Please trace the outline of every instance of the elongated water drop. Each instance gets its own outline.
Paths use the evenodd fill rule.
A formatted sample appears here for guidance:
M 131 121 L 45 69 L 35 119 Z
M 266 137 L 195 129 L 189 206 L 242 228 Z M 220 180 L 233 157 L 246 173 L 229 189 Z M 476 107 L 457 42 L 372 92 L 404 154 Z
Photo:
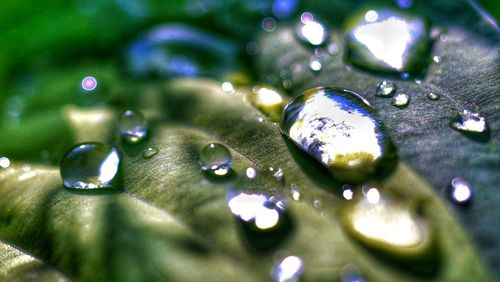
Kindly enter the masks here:
M 136 143 L 142 141 L 147 135 L 147 123 L 145 119 L 141 113 L 137 111 L 131 110 L 127 110 L 122 113 L 119 119 L 118 124 L 118 128 L 121 135 L 124 140 L 130 143 Z
M 428 23 L 423 19 L 392 8 L 382 8 L 380 9 L 365 9 L 356 13 L 347 20 L 346 55 L 347 61 L 352 64 L 361 68 L 377 72 L 413 75 L 419 74 L 428 63 L 431 49 L 430 27 Z
M 304 266 L 303 262 L 301 258 L 296 256 L 289 256 L 278 262 L 273 268 L 272 271 L 272 275 L 273 281 L 278 282 L 294 282 L 298 281 L 303 271 Z
M 410 99 L 409 95 L 402 93 L 395 96 L 392 101 L 392 105 L 396 107 L 401 109 L 405 108 L 409 105 Z
M 450 184 L 449 196 L 451 200 L 457 204 L 461 205 L 465 205 L 464 206 L 469 204 L 472 198 L 472 190 L 471 186 L 468 182 L 461 178 L 457 177 L 453 178 L 453 179 Z
M 384 80 L 379 83 L 376 89 L 375 95 L 379 97 L 384 97 L 384 98 L 393 96 L 396 90 L 396 86 L 394 83 L 387 81 Z
M 465 134 L 466 135 L 476 140 L 481 141 L 487 141 L 490 136 L 490 130 L 486 120 L 483 116 L 478 113 L 473 112 L 468 110 L 463 110 L 454 117 L 450 123 L 450 127 Z
M 349 90 L 327 87 L 311 88 L 295 98 L 286 106 L 280 126 L 283 134 L 299 148 L 328 168 L 332 176 L 340 182 L 360 183 L 379 173 L 386 173 L 391 172 L 397 158 L 395 149 L 390 138 L 381 123 L 376 119 L 374 110 L 361 96 Z
M 261 112 L 268 117 L 269 120 L 275 122 L 280 120 L 283 109 L 287 100 L 280 92 L 276 90 L 271 87 L 265 86 L 255 86 L 249 95 L 249 99 L 253 106 L 257 108 Z
M 143 157 L 147 159 L 152 157 L 158 153 L 160 151 L 157 148 L 153 147 L 150 147 L 146 148 L 143 152 Z
M 60 171 L 64 186 L 68 188 L 83 189 L 92 189 L 108 187 L 116 187 L 116 184 L 120 181 L 119 176 L 120 157 L 118 152 L 114 147 L 100 143 L 93 142 L 75 145 L 67 152 L 62 159 L 60 167 Z
M 232 163 L 232 157 L 230 151 L 223 145 L 219 143 L 210 143 L 203 148 L 200 153 L 199 157 L 203 170 L 212 174 L 220 176 L 224 176 L 228 173 Z
M 304 12 L 301 16 L 300 20 L 295 28 L 295 34 L 298 39 L 303 43 L 308 46 L 314 47 L 318 47 L 322 46 L 326 44 L 328 40 L 329 33 L 327 26 L 317 19 L 316 19 L 314 15 L 308 12 Z
M 427 94 L 426 95 L 426 96 L 429 100 L 434 101 L 436 101 L 440 99 L 440 95 L 438 93 L 430 92 Z

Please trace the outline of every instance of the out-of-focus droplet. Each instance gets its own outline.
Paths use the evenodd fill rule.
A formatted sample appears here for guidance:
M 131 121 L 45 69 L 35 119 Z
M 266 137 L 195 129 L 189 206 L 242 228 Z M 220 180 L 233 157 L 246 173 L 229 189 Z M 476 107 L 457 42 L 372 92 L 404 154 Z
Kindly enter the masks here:
M 9 158 L 5 157 L 0 157 L 0 168 L 3 168 L 4 169 L 9 167 L 11 163 Z
M 252 41 L 248 43 L 247 42 L 246 49 L 247 53 L 252 56 L 258 54 L 260 49 L 258 44 L 256 42 Z
M 436 63 L 440 63 L 441 58 L 438 56 L 434 56 L 433 59 L 434 62 Z
M 429 100 L 436 101 L 440 99 L 440 95 L 438 93 L 430 92 L 426 94 L 426 96 Z
M 323 64 L 320 58 L 316 56 L 312 56 L 309 60 L 309 68 L 314 72 L 319 72 L 323 68 Z
M 143 157 L 147 159 L 152 157 L 156 155 L 159 151 L 157 148 L 153 147 L 150 147 L 146 148 L 143 152 Z
M 429 58 L 432 42 L 430 35 L 430 25 L 422 18 L 411 15 L 401 11 L 390 8 L 382 8 L 380 9 L 365 9 L 351 16 L 347 21 L 346 56 L 347 61 L 352 64 L 361 68 L 377 72 L 414 75 L 421 73 L 427 64 Z
M 191 77 L 195 76 L 221 78 L 225 75 L 233 70 L 236 53 L 236 47 L 232 42 L 226 41 L 216 36 L 189 26 L 180 24 L 166 24 L 152 29 L 141 35 L 131 44 L 126 53 L 126 61 L 129 72 L 135 77 L 140 78 L 151 78 Z
M 277 23 L 275 19 L 271 17 L 267 17 L 262 20 L 262 28 L 267 32 L 271 32 L 277 29 Z
M 346 265 L 341 269 L 340 274 L 341 282 L 366 282 L 366 281 L 357 267 L 353 265 Z
M 392 105 L 400 109 L 406 108 L 409 104 L 410 103 L 410 99 L 409 95 L 403 93 L 395 95 L 392 101 Z
M 303 198 L 302 197 L 300 190 L 298 186 L 294 184 L 292 184 L 290 190 L 290 194 L 293 200 L 298 201 L 299 201 Z
M 289 236 L 293 228 L 292 221 L 287 211 L 285 203 L 276 199 L 273 197 L 269 197 L 263 194 L 256 194 L 241 192 L 230 191 L 228 197 L 228 204 L 231 211 L 240 224 L 245 241 L 252 250 L 259 252 L 266 252 L 274 250 L 282 244 Z
M 271 273 L 272 275 L 273 281 L 278 282 L 294 282 L 299 281 L 300 275 L 302 274 L 304 266 L 302 259 L 296 256 L 288 256 L 282 260 L 277 263 L 273 268 Z
M 137 111 L 131 110 L 127 110 L 122 113 L 119 119 L 118 123 L 118 127 L 120 134 L 124 140 L 130 143 L 136 143 L 141 141 L 145 139 L 147 135 L 147 123 L 145 119 L 141 113 Z
M 114 147 L 100 143 L 93 142 L 76 145 L 69 150 L 62 159 L 60 167 L 60 171 L 64 186 L 68 188 L 81 189 L 112 188 L 116 188 L 116 184 L 120 181 L 119 176 L 120 157 L 118 151 Z
M 270 121 L 276 122 L 280 120 L 283 109 L 287 100 L 280 92 L 270 87 L 266 86 L 255 86 L 249 94 L 249 99 L 253 106 L 257 108 L 261 112 L 268 117 Z
M 395 92 L 397 87 L 396 86 L 394 83 L 387 81 L 384 80 L 379 83 L 376 89 L 375 95 L 379 97 L 392 97 Z
M 281 168 L 277 168 L 270 167 L 269 170 L 275 179 L 280 182 L 284 180 L 284 173 Z
M 410 8 L 413 4 L 413 0 L 396 0 L 396 4 L 401 8 L 405 9 Z
M 232 83 L 228 81 L 226 81 L 221 84 L 221 86 L 222 90 L 227 93 L 234 93 L 235 91 L 234 87 Z
M 347 185 L 344 185 L 342 191 L 342 195 L 344 199 L 348 200 L 352 200 L 354 196 L 354 190 L 351 186 Z
M 375 112 L 368 102 L 359 95 L 351 91 L 339 88 L 317 87 L 306 91 L 289 102 L 284 111 L 280 126 L 283 134 L 297 146 L 329 169 L 332 176 L 339 182 L 356 183 L 362 182 L 376 174 L 386 174 L 392 170 L 397 159 L 395 147 L 383 126 L 375 117 Z
M 314 15 L 308 12 L 304 12 L 301 16 L 300 20 L 295 28 L 295 34 L 298 39 L 307 46 L 316 47 L 322 46 L 326 44 L 328 40 L 329 34 L 328 28 L 325 24 L 320 21 L 316 19 Z
M 245 171 L 245 174 L 246 178 L 250 179 L 254 179 L 256 178 L 258 173 L 257 169 L 256 169 L 252 167 L 248 167 Z
M 471 186 L 468 182 L 461 178 L 457 177 L 455 177 L 451 182 L 450 186 L 449 195 L 450 199 L 455 203 L 461 205 L 465 205 L 469 204 L 472 198 L 472 190 Z
M 463 110 L 454 117 L 450 123 L 450 127 L 471 137 L 479 141 L 487 141 L 490 136 L 490 130 L 486 120 L 481 114 L 477 113 L 467 110 Z
M 273 4 L 272 5 L 272 12 L 275 17 L 279 19 L 284 19 L 289 18 L 296 12 L 299 5 L 298 4 L 299 0 L 274 0 Z
M 379 189 L 374 187 L 365 187 L 366 191 L 363 196 L 355 199 L 352 205 L 346 206 L 342 213 L 341 220 L 348 234 L 365 246 L 402 259 L 419 257 L 424 255 L 433 249 L 433 231 L 425 219 L 418 215 L 416 207 L 413 205 L 400 199 L 393 199 L 383 195 Z
M 232 163 L 232 157 L 229 150 L 223 145 L 219 143 L 210 143 L 204 147 L 201 151 L 199 156 L 202 167 L 202 170 L 206 171 L 218 176 L 224 176 L 228 173 Z
M 97 88 L 97 80 L 92 76 L 88 76 L 84 78 L 81 83 L 81 86 L 84 91 L 92 91 Z

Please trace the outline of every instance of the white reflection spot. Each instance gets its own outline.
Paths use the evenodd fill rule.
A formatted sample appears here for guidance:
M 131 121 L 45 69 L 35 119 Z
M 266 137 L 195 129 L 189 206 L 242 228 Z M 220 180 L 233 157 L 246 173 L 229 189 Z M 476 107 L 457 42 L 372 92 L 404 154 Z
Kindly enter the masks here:
M 372 189 L 369 189 L 366 195 L 367 201 L 373 204 L 377 204 L 379 202 L 380 198 L 380 194 L 378 190 L 379 189 L 374 188 L 370 188 Z
M 279 219 L 279 212 L 275 209 L 266 207 L 265 204 L 269 200 L 263 195 L 249 194 L 242 193 L 232 198 L 228 203 L 229 209 L 230 207 L 232 213 L 237 216 L 244 221 L 247 222 L 254 220 L 257 227 L 261 229 L 268 229 L 274 227 L 278 223 Z
M 7 168 L 9 167 L 11 163 L 9 159 L 10 158 L 4 157 L 0 157 L 0 167 L 3 168 Z
M 99 178 L 100 184 L 104 185 L 109 183 L 115 177 L 118 170 L 119 164 L 119 156 L 116 150 L 113 147 L 112 151 L 102 163 L 99 169 L 99 175 L 98 180 Z
M 301 31 L 304 37 L 308 40 L 310 44 L 315 45 L 321 45 L 324 41 L 325 34 L 325 30 L 323 26 L 317 22 L 312 21 L 305 23 L 302 27 Z
M 368 11 L 365 15 L 365 20 L 368 22 L 375 22 L 378 18 L 378 13 L 376 11 L 372 10 Z
M 234 91 L 234 87 L 232 83 L 227 81 L 226 81 L 222 83 L 222 90 L 225 92 L 229 93 L 233 93 Z
M 273 274 L 274 281 L 279 282 L 285 282 L 297 281 L 299 277 L 303 271 L 303 262 L 299 257 L 295 256 L 288 256 L 282 261 L 277 265 L 275 267 Z
M 86 91 L 90 91 L 94 90 L 97 86 L 97 81 L 94 77 L 90 76 L 88 76 L 84 78 L 81 83 L 82 89 Z

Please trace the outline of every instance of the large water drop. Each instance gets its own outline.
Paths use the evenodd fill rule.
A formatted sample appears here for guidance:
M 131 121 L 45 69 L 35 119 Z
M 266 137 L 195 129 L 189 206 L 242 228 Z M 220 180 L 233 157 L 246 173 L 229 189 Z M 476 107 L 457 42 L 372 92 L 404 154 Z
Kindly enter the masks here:
M 468 110 L 463 110 L 454 117 L 450 123 L 450 127 L 461 132 L 470 137 L 476 140 L 481 141 L 487 141 L 490 136 L 490 130 L 485 117 L 478 113 L 473 112 Z

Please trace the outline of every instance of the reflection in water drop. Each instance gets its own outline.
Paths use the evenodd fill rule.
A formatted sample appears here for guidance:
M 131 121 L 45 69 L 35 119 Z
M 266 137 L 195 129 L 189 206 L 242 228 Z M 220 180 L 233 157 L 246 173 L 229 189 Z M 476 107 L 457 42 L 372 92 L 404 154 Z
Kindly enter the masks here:
M 62 159 L 60 169 L 61 176 L 65 187 L 79 189 L 91 189 L 107 187 L 114 187 L 115 183 L 119 181 L 118 177 L 120 158 L 117 150 L 113 147 L 101 143 L 93 142 L 76 145 L 67 152 Z
M 316 56 L 312 56 L 309 60 L 309 68 L 314 72 L 318 72 L 322 69 L 323 65 L 322 64 L 321 59 Z
M 273 15 L 279 19 L 282 19 L 291 17 L 296 11 L 298 7 L 298 0 L 275 0 L 272 6 L 272 11 Z
M 122 113 L 119 119 L 118 123 L 118 127 L 121 137 L 126 141 L 130 143 L 136 143 L 141 141 L 145 139 L 147 135 L 147 124 L 145 119 L 141 113 L 137 111 L 131 110 L 127 110 Z
M 262 20 L 262 28 L 267 32 L 271 32 L 277 29 L 277 24 L 276 20 L 270 17 L 267 17 Z
M 392 105 L 396 107 L 401 109 L 405 108 L 409 105 L 410 99 L 409 95 L 403 93 L 395 96 L 392 101 Z
M 347 53 L 346 57 L 349 62 L 359 67 L 379 72 L 418 74 L 425 66 L 427 62 L 431 47 L 430 28 L 426 21 L 421 18 L 409 15 L 400 11 L 388 8 L 373 10 L 365 10 L 352 16 L 348 22 L 348 34 L 346 39 Z
M 95 89 L 96 89 L 97 85 L 97 81 L 94 77 L 90 76 L 88 76 L 84 78 L 81 83 L 81 86 L 84 91 L 91 91 Z
M 390 97 L 394 94 L 396 90 L 396 86 L 394 83 L 387 81 L 384 80 L 379 83 L 376 89 L 375 95 L 379 97 Z
M 463 110 L 462 112 L 456 115 L 454 119 L 450 123 L 450 127 L 463 133 L 468 134 L 472 136 L 478 137 L 485 140 L 489 139 L 489 127 L 486 120 L 483 116 L 478 113 L 475 113 L 468 110 Z
M 464 205 L 468 204 L 471 200 L 472 196 L 472 189 L 469 183 L 461 178 L 457 177 L 454 177 L 450 185 L 450 195 L 449 195 L 453 202 L 457 203 L 458 204 Z
M 436 101 L 440 99 L 440 95 L 438 93 L 430 92 L 426 94 L 426 96 L 429 100 Z
M 153 147 L 150 147 L 146 148 L 143 152 L 143 157 L 147 159 L 152 157 L 158 153 L 160 151 L 157 148 Z
M 201 151 L 199 156 L 202 168 L 202 170 L 212 173 L 218 176 L 224 176 L 228 173 L 231 166 L 232 161 L 232 157 L 228 149 L 223 145 L 219 143 L 210 143 L 204 147 Z
M 390 172 L 396 159 L 396 153 L 392 142 L 379 121 L 375 119 L 375 112 L 363 98 L 353 92 L 339 88 L 319 87 L 311 89 L 296 97 L 286 106 L 280 126 L 283 134 L 296 144 L 299 148 L 313 157 L 327 167 L 334 178 L 340 182 L 359 183 L 380 172 Z
M 258 252 L 265 252 L 270 251 L 278 247 L 290 234 L 293 228 L 291 219 L 287 212 L 285 203 L 277 200 L 273 197 L 269 197 L 263 194 L 253 194 L 241 192 L 229 191 L 228 198 L 228 205 L 231 211 L 241 225 L 242 229 L 243 235 L 249 247 Z
M 295 34 L 300 41 L 309 46 L 317 47 L 322 46 L 326 44 L 328 39 L 328 31 L 327 27 L 323 23 L 319 21 L 309 12 L 306 12 L 301 15 L 300 21 L 297 25 L 295 29 Z
M 272 270 L 272 275 L 273 281 L 278 282 L 294 282 L 299 281 L 300 275 L 302 274 L 304 266 L 302 261 L 300 257 L 294 256 L 288 256 L 274 266 Z
M 9 167 L 11 163 L 9 158 L 5 157 L 0 157 L 0 168 L 4 168 L 4 169 Z
M 257 108 L 261 112 L 268 117 L 269 120 L 275 122 L 280 120 L 283 109 L 285 105 L 286 99 L 280 92 L 270 87 L 266 86 L 255 86 L 249 94 L 249 99 L 253 106 Z

